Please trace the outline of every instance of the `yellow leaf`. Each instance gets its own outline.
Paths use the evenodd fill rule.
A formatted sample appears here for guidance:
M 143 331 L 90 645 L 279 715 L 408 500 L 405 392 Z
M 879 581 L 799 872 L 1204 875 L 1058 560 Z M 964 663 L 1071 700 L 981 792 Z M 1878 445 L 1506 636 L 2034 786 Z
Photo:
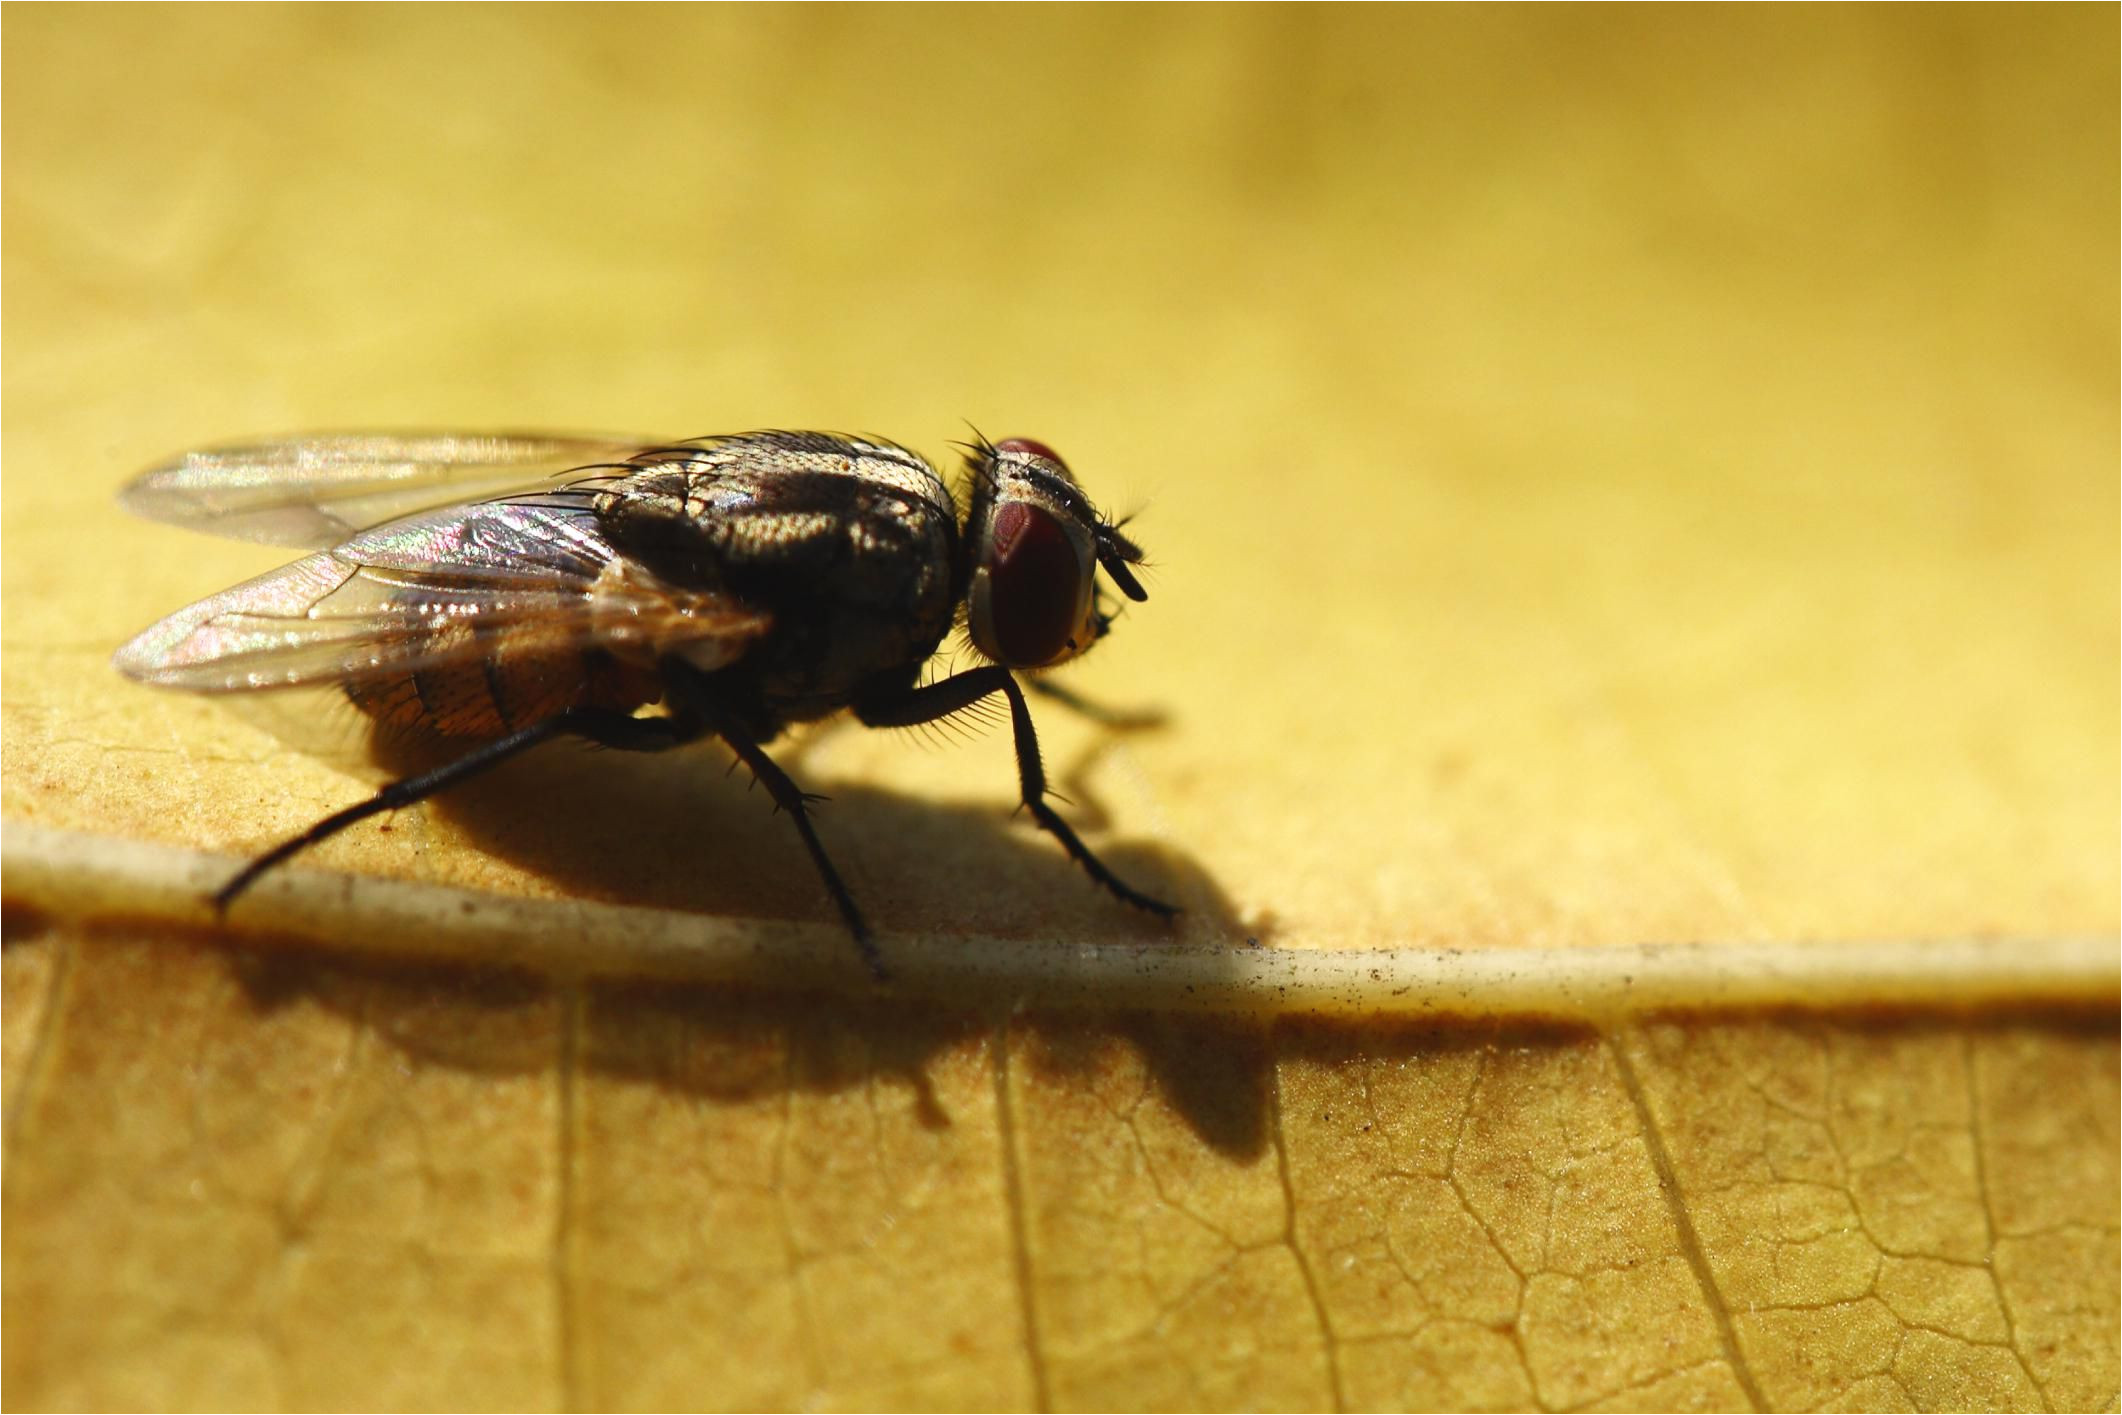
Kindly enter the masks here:
M 360 9 L 10 8 L 5 19 L 4 636 L 4 1380 L 18 1408 L 2115 1408 L 2118 1398 L 2117 861 L 2116 13 L 2099 7 L 1953 11 Z M 1013 808 L 1008 735 L 925 748 L 901 735 L 832 728 L 780 746 L 895 965 L 892 990 L 867 983 L 793 838 L 712 747 L 667 762 L 554 750 L 321 846 L 217 922 L 201 901 L 240 859 L 371 789 L 344 760 L 295 750 L 239 710 L 125 684 L 107 655 L 155 616 L 276 563 L 273 553 L 125 520 L 110 499 L 127 474 L 188 446 L 319 426 L 606 426 L 673 436 L 773 424 L 870 427 L 940 453 L 960 420 L 1053 442 L 1151 551 L 1150 595 L 1066 682 L 1169 721 L 1124 733 L 1035 708 L 1064 807 L 1115 868 L 1187 906 L 1170 932 L 1105 900 Z

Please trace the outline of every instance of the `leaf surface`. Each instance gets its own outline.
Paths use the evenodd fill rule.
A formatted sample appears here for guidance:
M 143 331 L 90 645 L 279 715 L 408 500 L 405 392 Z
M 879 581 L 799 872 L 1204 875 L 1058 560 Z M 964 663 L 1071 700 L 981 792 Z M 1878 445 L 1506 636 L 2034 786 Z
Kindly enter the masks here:
M 2089 8 L 1991 11 L 636 11 L 7 11 L 1 761 L 5 1400 L 18 1408 L 2115 1408 L 2118 1400 L 2117 865 L 2116 15 Z M 800 848 L 715 747 L 654 762 L 558 749 L 323 846 L 217 925 L 198 900 L 238 859 L 368 791 L 369 767 L 288 743 L 281 722 L 122 682 L 107 655 L 156 616 L 273 566 L 275 553 L 124 519 L 111 500 L 126 476 L 188 447 L 328 427 L 872 427 L 939 454 L 960 419 L 1053 443 L 1150 551 L 1149 594 L 1066 682 L 1166 723 L 1122 732 L 1035 707 L 1064 809 L 1115 868 L 1188 909 L 1170 933 L 1102 898 L 1012 807 L 1008 733 L 955 742 L 829 727 L 775 749 L 829 804 L 821 829 L 904 974 L 893 993 L 863 983 Z

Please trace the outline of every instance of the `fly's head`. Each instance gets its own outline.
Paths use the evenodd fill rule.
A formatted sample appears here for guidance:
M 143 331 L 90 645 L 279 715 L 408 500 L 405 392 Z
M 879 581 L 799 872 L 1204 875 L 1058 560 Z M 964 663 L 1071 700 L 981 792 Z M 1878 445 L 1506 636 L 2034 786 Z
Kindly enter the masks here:
M 969 450 L 970 494 L 964 541 L 969 571 L 966 582 L 967 630 L 974 647 L 986 657 L 1009 668 L 1032 669 L 1054 666 L 1087 650 L 1111 625 L 1095 575 L 1101 568 L 1125 597 L 1141 602 L 1147 595 L 1130 568 L 1143 560 L 1143 551 L 1096 511 L 1059 455 L 1039 441 L 1013 437 L 990 445 L 983 442 Z

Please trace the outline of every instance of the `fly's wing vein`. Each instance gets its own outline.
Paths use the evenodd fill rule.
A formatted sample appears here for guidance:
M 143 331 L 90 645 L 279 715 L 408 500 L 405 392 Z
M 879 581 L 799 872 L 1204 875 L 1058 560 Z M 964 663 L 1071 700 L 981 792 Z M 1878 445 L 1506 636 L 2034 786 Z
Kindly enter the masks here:
M 446 433 L 353 433 L 310 436 L 193 452 L 140 476 L 121 492 L 121 504 L 146 518 L 237 539 L 315 549 L 332 548 L 359 531 L 427 509 L 504 494 L 548 488 L 564 472 L 617 465 L 658 441 L 645 437 Z

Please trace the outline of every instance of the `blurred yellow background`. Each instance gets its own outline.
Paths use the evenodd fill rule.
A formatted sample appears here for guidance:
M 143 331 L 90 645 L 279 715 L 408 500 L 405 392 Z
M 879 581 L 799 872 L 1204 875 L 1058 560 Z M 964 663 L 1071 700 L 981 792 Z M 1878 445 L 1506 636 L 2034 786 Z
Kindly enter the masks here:
M 96 717 L 157 741 L 207 712 L 119 684 L 102 652 L 153 618 L 276 559 L 119 518 L 108 497 L 124 476 L 179 449 L 256 434 L 339 427 L 591 427 L 676 436 L 770 425 L 873 429 L 944 458 L 967 425 L 1052 441 L 1153 553 L 1152 596 L 1070 680 L 1088 693 L 1167 708 L 1173 724 L 1100 759 L 1119 838 L 1159 840 L 1277 942 L 1578 942 L 2114 928 L 2117 880 L 2116 18 L 2108 9 L 312 9 L 18 9 L 7 16 L 5 510 L 11 814 L 190 841 L 200 802 L 111 761 L 86 785 L 58 767 Z M 925 752 L 897 736 L 844 733 L 813 768 L 903 794 L 1008 805 L 1007 741 Z M 1090 929 L 1124 928 L 1065 871 L 1031 864 L 1007 889 Z M 854 876 L 919 872 L 912 859 L 862 860 L 860 809 L 837 821 Z M 215 824 L 233 842 L 300 823 L 305 804 Z M 467 864 L 428 872 L 535 891 L 537 872 Z M 1059 759 L 1090 737 L 1046 710 Z
M 111 499 L 127 476 L 186 447 L 303 429 L 560 427 L 682 436 L 778 425 L 874 431 L 943 459 L 967 427 L 1051 442 L 1151 552 L 1150 595 L 1066 682 L 1170 721 L 1118 738 L 1039 705 L 1046 749 L 1095 847 L 1190 910 L 1181 938 L 1307 948 L 2112 936 L 2118 927 L 2118 22 L 2115 7 L 290 7 L 6 8 L 0 441 L 6 822 L 241 853 L 352 799 L 362 788 L 212 703 L 123 683 L 107 655 L 153 619 L 287 557 L 125 519 Z M 7 952 L 8 1400 L 31 1405 L 1343 1405 L 2113 1405 L 2116 1059 L 2112 1026 L 1730 1022 L 1480 1040 L 1076 1029 L 854 1004 L 473 990 L 325 970 L 306 982 L 67 919 Z M 514 892 L 818 922 L 831 915 L 794 841 L 711 749 L 670 764 L 561 753 L 317 851 L 313 865 Z M 1154 940 L 1019 821 L 1006 732 L 951 746 L 843 730 L 790 750 L 848 880 L 885 933 Z

